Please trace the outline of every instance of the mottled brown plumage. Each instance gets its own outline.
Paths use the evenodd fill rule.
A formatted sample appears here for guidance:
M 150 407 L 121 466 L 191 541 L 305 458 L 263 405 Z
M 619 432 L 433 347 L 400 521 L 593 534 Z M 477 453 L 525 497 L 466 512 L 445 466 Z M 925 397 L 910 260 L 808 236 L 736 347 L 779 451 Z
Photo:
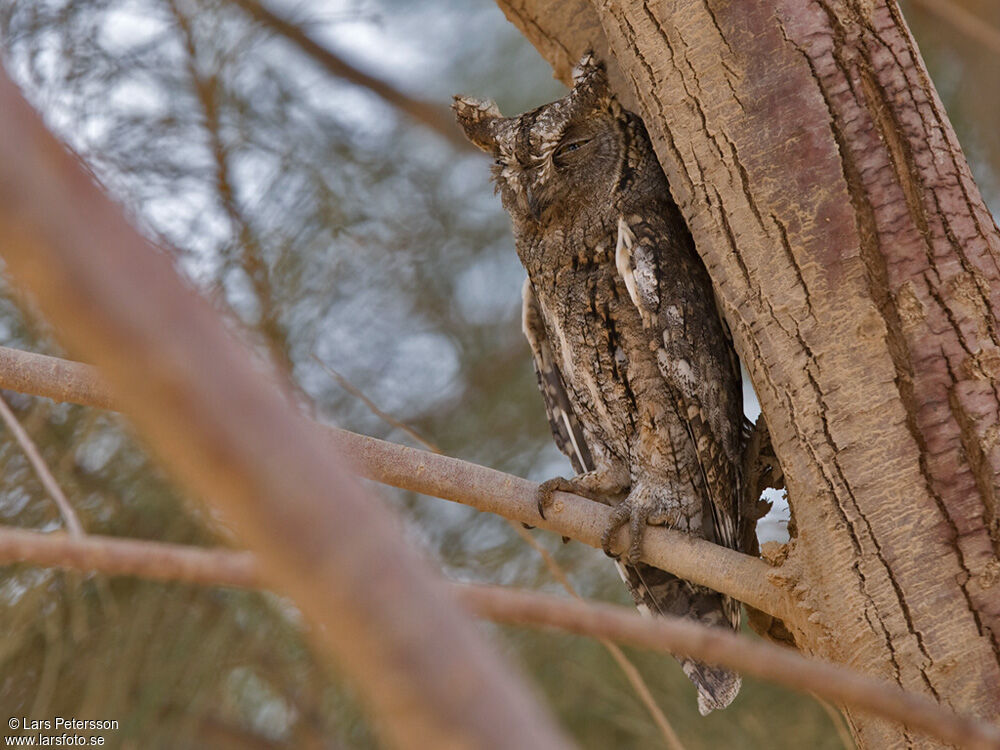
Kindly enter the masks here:
M 513 224 L 517 251 L 527 271 L 523 321 L 556 443 L 572 459 L 577 477 L 543 482 L 538 505 L 542 513 L 553 491 L 566 490 L 614 505 L 614 521 L 605 534 L 605 550 L 619 526 L 629 525 L 631 544 L 619 568 L 640 609 L 695 618 L 709 624 L 739 627 L 738 602 L 638 562 L 645 524 L 663 524 L 733 548 L 738 547 L 741 452 L 744 438 L 740 373 L 737 359 L 717 313 L 711 283 L 674 201 L 640 118 L 618 106 L 610 92 L 603 68 L 586 55 L 576 70 L 573 90 L 564 98 L 514 118 L 503 118 L 494 105 L 456 96 L 455 110 L 468 138 L 495 158 L 494 179 Z M 728 705 L 739 689 L 740 679 L 733 673 L 684 659 L 683 668 L 697 686 L 702 713 Z

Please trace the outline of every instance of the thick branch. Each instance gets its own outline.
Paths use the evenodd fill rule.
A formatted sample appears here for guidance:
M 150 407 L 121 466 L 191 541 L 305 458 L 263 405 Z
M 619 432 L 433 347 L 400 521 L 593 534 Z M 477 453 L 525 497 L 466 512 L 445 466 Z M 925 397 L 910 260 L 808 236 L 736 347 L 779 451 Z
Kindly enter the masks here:
M 208 303 L 183 284 L 169 260 L 145 242 L 52 136 L 6 76 L 0 75 L 0 107 L 4 136 L 0 141 L 0 250 L 13 277 L 31 293 L 68 348 L 92 356 L 123 406 L 158 456 L 192 492 L 209 499 L 225 512 L 276 587 L 293 598 L 311 622 L 317 643 L 335 656 L 380 720 L 380 727 L 397 747 L 563 748 L 569 745 L 525 687 L 493 654 L 439 578 L 407 543 L 392 512 L 369 497 L 320 440 L 316 430 L 256 365 L 252 355 L 230 335 Z M 406 612 L 406 628 L 400 628 L 400 612 Z
M 456 459 L 333 428 L 327 430 L 330 446 L 350 461 L 355 470 L 366 478 L 400 488 L 464 504 L 520 522 L 534 525 L 599 548 L 601 535 L 610 518 L 611 508 L 575 495 L 557 493 L 556 502 L 543 521 L 538 515 L 535 500 L 537 485 L 532 481 Z M 672 530 L 650 527 L 643 539 L 643 561 L 729 595 L 787 622 L 798 617 L 783 589 L 770 583 L 768 565 L 757 559 Z M 21 351 L 0 347 L 0 387 L 82 404 L 115 408 L 114 400 L 102 388 L 98 372 L 90 366 Z M 623 548 L 627 538 L 624 529 L 618 536 L 617 548 Z M 52 383 L 53 374 L 65 379 L 63 383 Z
M 804 658 L 793 651 L 679 618 L 646 618 L 625 607 L 558 598 L 548 595 L 487 585 L 455 584 L 456 597 L 476 615 L 501 623 L 546 627 L 658 651 L 685 655 L 815 694 L 831 701 L 890 718 L 953 743 L 966 747 L 1000 748 L 1000 728 L 959 717 L 925 697 L 905 693 L 896 686 L 869 678 L 844 668 Z M 256 588 L 266 585 L 251 553 L 97 536 L 74 539 L 65 534 L 50 534 L 0 527 L 0 564 L 20 562 L 114 575 L 128 575 L 198 584 Z

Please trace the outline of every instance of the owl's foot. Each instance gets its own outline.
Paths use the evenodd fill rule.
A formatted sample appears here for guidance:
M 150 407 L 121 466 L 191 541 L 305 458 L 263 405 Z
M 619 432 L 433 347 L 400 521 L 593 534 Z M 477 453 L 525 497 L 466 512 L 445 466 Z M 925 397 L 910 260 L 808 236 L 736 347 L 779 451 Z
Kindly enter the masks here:
M 672 525 L 674 520 L 672 516 L 664 510 L 661 502 L 645 493 L 633 492 L 626 499 L 616 506 L 609 522 L 602 536 L 601 545 L 604 552 L 611 557 L 620 557 L 612 551 L 611 546 L 617 531 L 628 523 L 629 529 L 629 544 L 624 560 L 633 566 L 640 561 L 642 540 L 648 523 Z
M 545 517 L 545 510 L 552 506 L 554 493 L 558 491 L 567 492 L 575 492 L 571 480 L 561 477 L 556 477 L 545 481 L 540 484 L 537 493 L 537 507 L 539 515 L 544 521 Z
M 613 504 L 624 492 L 628 491 L 630 482 L 627 474 L 614 469 L 586 472 L 570 479 L 555 477 L 540 484 L 537 493 L 537 506 L 540 517 L 545 520 L 545 511 L 552 506 L 554 492 L 566 492 L 582 496 L 606 504 Z

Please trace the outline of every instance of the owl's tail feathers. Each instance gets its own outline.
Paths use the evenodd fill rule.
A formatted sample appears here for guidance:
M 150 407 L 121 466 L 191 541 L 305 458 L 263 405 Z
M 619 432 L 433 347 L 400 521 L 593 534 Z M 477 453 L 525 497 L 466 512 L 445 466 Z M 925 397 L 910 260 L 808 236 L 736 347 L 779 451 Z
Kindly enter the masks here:
M 736 697 L 741 687 L 741 677 L 737 674 L 723 668 L 712 666 L 682 657 L 679 661 L 684 672 L 695 685 L 698 695 L 698 710 L 703 717 L 716 709 L 726 708 Z
M 739 602 L 710 589 L 690 583 L 671 574 L 643 563 L 632 565 L 619 562 L 617 566 L 640 611 L 649 615 L 669 615 L 688 618 L 709 626 L 738 630 L 740 619 Z M 706 716 L 710 711 L 728 706 L 735 698 L 741 688 L 741 678 L 736 673 L 684 657 L 677 657 L 683 670 L 697 688 L 699 712 Z

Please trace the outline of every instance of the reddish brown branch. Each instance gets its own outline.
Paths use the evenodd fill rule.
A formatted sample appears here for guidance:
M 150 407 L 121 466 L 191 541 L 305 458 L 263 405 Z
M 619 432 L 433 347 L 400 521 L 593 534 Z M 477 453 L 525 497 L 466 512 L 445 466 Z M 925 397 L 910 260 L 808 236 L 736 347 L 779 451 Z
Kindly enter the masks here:
M 439 455 L 329 427 L 324 431 L 331 449 L 346 457 L 357 473 L 374 481 L 460 503 L 519 522 L 531 524 L 597 547 L 611 512 L 607 506 L 573 495 L 560 493 L 545 520 L 539 519 L 534 499 L 537 483 L 447 456 Z M 768 582 L 771 570 L 763 561 L 672 530 L 651 527 L 644 536 L 642 561 L 727 594 L 786 622 L 799 616 L 784 590 Z M 101 388 L 98 372 L 90 366 L 62 361 L 59 370 L 74 388 L 59 387 L 49 382 L 52 358 L 0 347 L 0 387 L 87 404 L 115 407 L 113 400 Z M 619 548 L 625 546 L 624 531 L 618 537 Z M 8 363 L 16 377 L 7 378 Z
M 928 699 L 903 692 L 896 685 L 872 679 L 845 668 L 808 659 L 791 650 L 677 618 L 643 618 L 629 608 L 575 600 L 493 586 L 461 584 L 452 586 L 460 601 L 479 616 L 501 623 L 546 627 L 649 649 L 686 655 L 804 691 L 813 692 L 823 698 L 895 720 L 958 745 L 977 748 L 1000 748 L 1000 728 L 958 716 Z M 209 585 L 255 588 L 266 585 L 250 553 L 96 536 L 76 540 L 63 533 L 50 534 L 0 527 L 0 564 L 20 562 L 78 570 Z

